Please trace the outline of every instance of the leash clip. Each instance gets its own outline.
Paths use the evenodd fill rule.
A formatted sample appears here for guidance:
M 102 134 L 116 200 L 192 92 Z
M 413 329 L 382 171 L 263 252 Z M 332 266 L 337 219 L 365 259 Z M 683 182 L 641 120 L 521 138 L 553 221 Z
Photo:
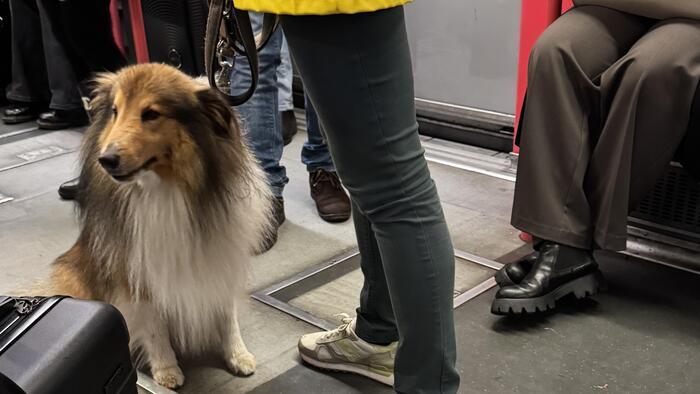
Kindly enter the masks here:
M 217 55 L 217 59 L 219 66 L 219 70 L 217 70 L 215 78 L 217 87 L 228 90 L 230 90 L 231 82 L 231 75 L 235 58 L 235 53 L 231 48 L 226 40 L 220 39 L 217 45 L 216 51 Z

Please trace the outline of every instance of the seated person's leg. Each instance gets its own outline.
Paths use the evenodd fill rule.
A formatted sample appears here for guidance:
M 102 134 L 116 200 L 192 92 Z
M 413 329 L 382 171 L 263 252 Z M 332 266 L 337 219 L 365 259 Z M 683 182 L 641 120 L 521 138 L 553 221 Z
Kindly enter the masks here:
M 689 123 L 691 108 L 700 78 L 700 22 L 689 20 L 674 19 L 660 22 L 638 41 L 623 58 L 603 74 L 601 84 L 602 107 L 608 111 L 602 116 L 605 121 L 592 154 L 586 181 L 586 194 L 591 206 L 591 217 L 594 228 L 594 242 L 597 247 L 612 250 L 623 250 L 626 242 L 628 212 L 638 204 L 665 171 L 684 137 Z
M 573 10 L 559 18 L 540 38 L 532 53 L 529 67 L 529 85 L 521 123 L 521 151 L 512 220 L 514 226 L 544 241 L 541 246 L 541 256 L 530 273 L 520 285 L 504 288 L 499 293 L 493 307 L 494 313 L 501 313 L 542 310 L 554 306 L 549 294 L 557 288 L 595 272 L 596 266 L 590 254 L 593 230 L 589 205 L 584 188 L 584 181 L 591 153 L 591 140 L 600 122 L 600 105 L 599 76 L 625 53 L 649 28 L 648 20 L 601 7 L 582 7 Z M 574 274 L 561 277 L 558 273 L 572 269 Z

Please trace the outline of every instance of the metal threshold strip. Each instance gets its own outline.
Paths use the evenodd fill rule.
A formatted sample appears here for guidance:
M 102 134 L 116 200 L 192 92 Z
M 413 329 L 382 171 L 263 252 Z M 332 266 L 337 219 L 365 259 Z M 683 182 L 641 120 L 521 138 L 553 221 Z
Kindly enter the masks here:
M 0 172 L 8 171 L 14 169 L 28 165 L 44 161 L 50 159 L 68 154 L 74 153 L 78 151 L 78 149 L 67 149 L 59 148 L 52 152 L 46 152 L 45 155 L 34 158 L 30 158 L 18 163 L 10 165 L 0 168 Z
M 353 258 L 359 255 L 358 249 L 354 249 L 321 263 L 287 279 L 255 293 L 251 297 L 263 303 L 324 330 L 330 330 L 336 328 L 336 324 L 325 320 L 287 302 L 294 297 L 310 291 L 321 284 L 328 283 L 360 267 L 352 263 Z M 494 287 L 496 283 L 490 276 L 488 279 L 479 283 L 468 290 L 454 297 L 454 309 Z M 504 264 L 462 251 L 455 251 L 455 257 L 470 263 L 493 270 L 499 270 Z
M 15 198 L 0 193 L 0 204 L 12 201 Z
M 423 139 L 422 144 L 425 149 L 425 156 L 427 161 L 439 164 L 508 181 L 515 182 L 516 176 L 516 168 L 514 162 L 516 161 L 511 154 L 508 159 L 496 159 L 495 156 L 498 152 L 481 149 L 477 150 L 473 150 L 460 144 L 441 141 L 430 139 Z
M 28 128 L 22 129 L 0 134 L 0 140 L 20 135 L 29 133 L 35 131 L 39 131 L 38 127 L 30 127 Z

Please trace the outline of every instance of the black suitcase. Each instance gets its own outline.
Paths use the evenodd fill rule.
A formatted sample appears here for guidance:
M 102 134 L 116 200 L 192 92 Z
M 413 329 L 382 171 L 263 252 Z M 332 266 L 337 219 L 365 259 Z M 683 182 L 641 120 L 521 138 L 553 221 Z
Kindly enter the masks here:
M 137 394 L 136 372 L 130 357 L 128 332 L 123 317 L 113 306 L 98 302 L 78 300 L 66 297 L 53 297 L 47 298 L 29 297 L 15 298 L 0 296 L 0 393 L 4 393 L 109 394 Z

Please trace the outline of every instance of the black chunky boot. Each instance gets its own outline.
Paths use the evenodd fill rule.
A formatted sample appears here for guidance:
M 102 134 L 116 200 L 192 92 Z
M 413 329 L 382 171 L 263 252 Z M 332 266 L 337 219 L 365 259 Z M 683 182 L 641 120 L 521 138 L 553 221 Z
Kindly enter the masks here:
M 506 264 L 499 270 L 498 270 L 494 276 L 495 281 L 499 287 L 505 287 L 519 284 L 528 274 L 539 257 L 539 252 L 536 251 L 513 263 Z
M 539 249 L 539 255 L 528 275 L 518 284 L 501 288 L 498 292 L 492 306 L 492 313 L 501 315 L 543 312 L 555 308 L 557 300 L 571 294 L 581 299 L 597 293 L 602 283 L 602 276 L 590 250 L 580 249 L 544 240 Z
M 74 178 L 63 183 L 59 186 L 58 193 L 62 200 L 75 200 L 78 193 L 79 187 L 79 178 Z

